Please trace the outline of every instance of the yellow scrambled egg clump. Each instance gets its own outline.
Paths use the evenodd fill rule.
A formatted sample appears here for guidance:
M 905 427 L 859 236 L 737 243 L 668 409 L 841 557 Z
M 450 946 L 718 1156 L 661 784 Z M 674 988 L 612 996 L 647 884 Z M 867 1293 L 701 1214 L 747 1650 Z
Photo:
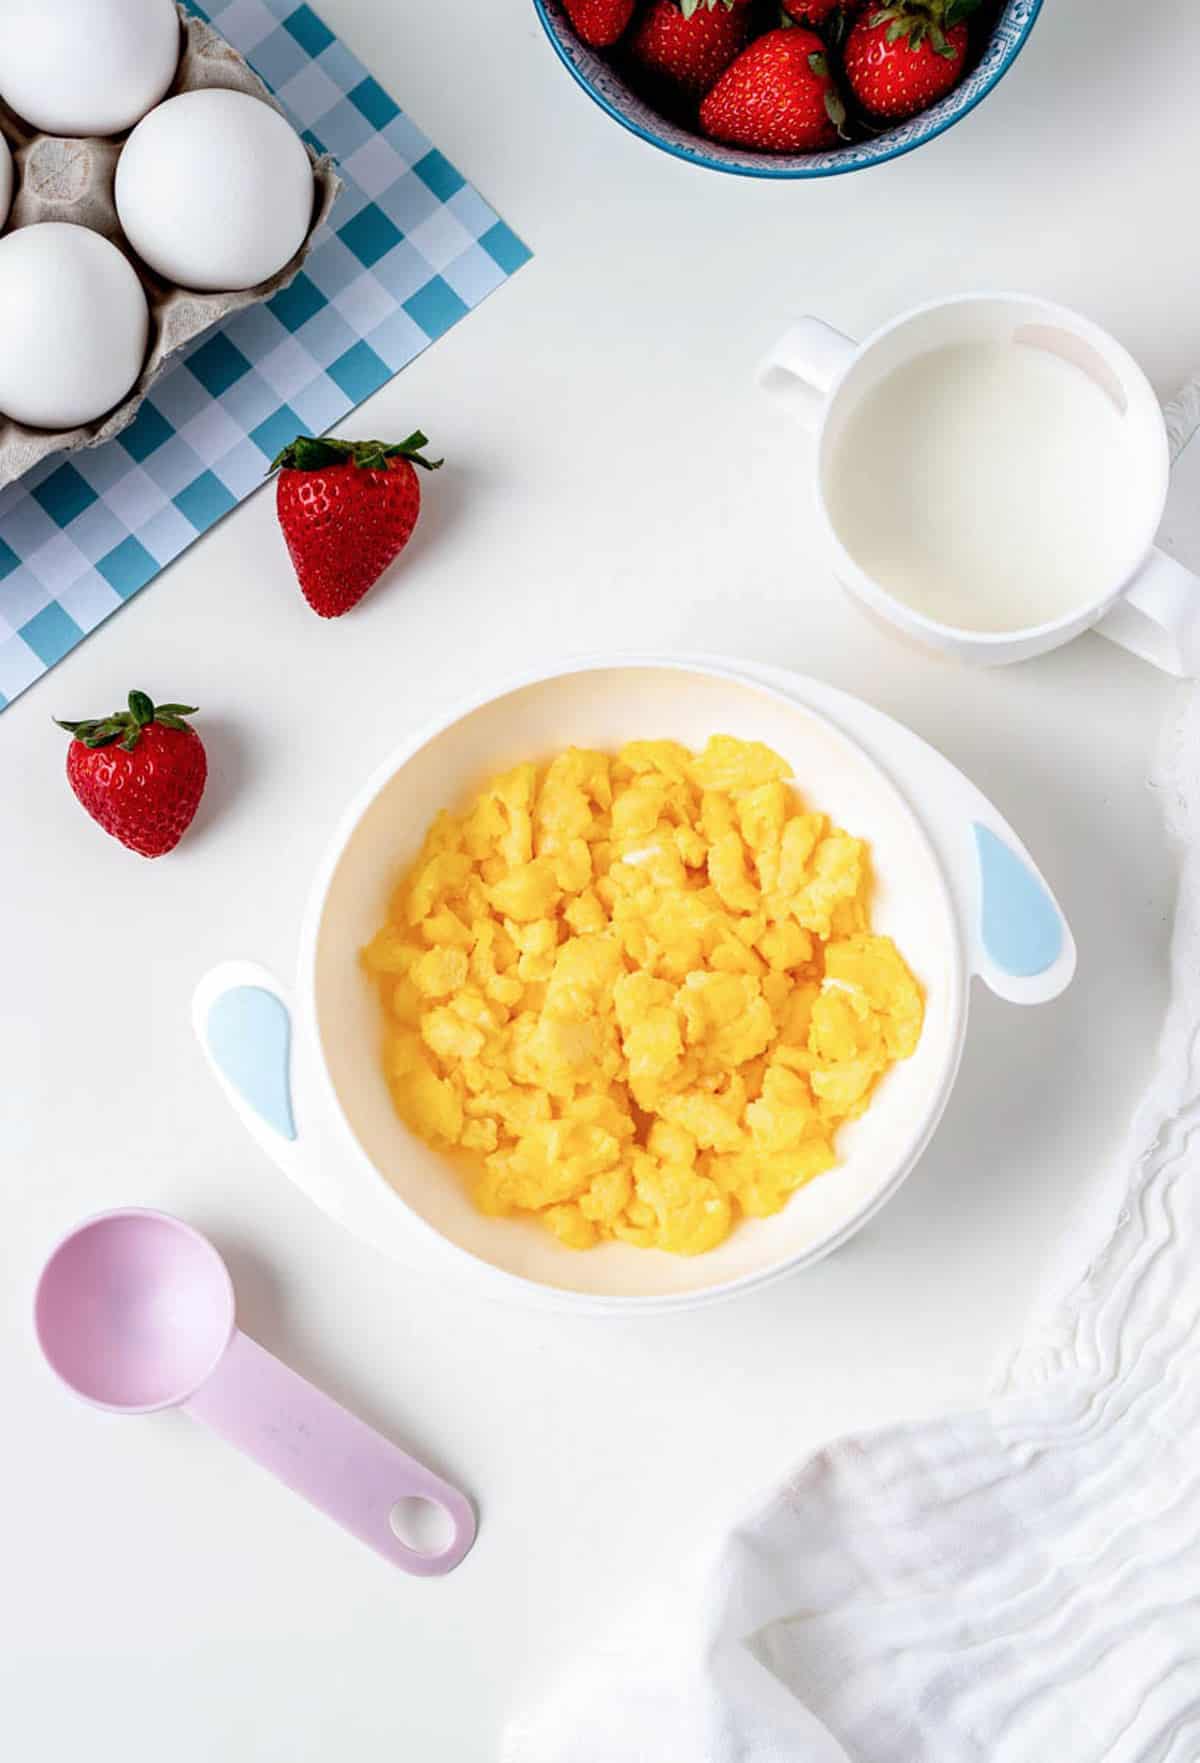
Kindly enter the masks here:
M 362 960 L 377 982 L 386 1015 L 384 1062 L 395 1105 L 408 1126 L 435 1147 L 463 1155 L 478 1204 L 489 1214 L 535 1213 L 563 1243 L 582 1250 L 605 1238 L 692 1255 L 719 1245 L 739 1217 L 778 1212 L 793 1192 L 834 1164 L 837 1126 L 865 1110 L 880 1074 L 916 1049 L 923 1022 L 922 992 L 893 942 L 870 932 L 867 847 L 802 804 L 788 784 L 789 766 L 768 747 L 717 734 L 699 757 L 671 741 L 636 741 L 614 756 L 571 748 L 544 767 L 526 763 L 492 781 L 462 815 L 440 814 Z

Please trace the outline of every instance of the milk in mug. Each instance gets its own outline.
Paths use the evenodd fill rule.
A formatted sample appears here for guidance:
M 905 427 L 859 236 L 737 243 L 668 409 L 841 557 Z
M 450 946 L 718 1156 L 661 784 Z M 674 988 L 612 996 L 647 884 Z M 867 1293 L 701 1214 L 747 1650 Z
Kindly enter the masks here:
M 1127 553 L 1143 506 L 1145 464 L 1111 393 L 1080 368 L 1057 354 L 1016 340 L 978 341 L 938 347 L 895 368 L 854 407 L 830 458 L 825 486 L 834 529 L 859 567 L 910 608 L 942 624 L 977 632 L 1015 631 L 1048 624 L 1085 607 L 1112 576 L 1114 559 Z

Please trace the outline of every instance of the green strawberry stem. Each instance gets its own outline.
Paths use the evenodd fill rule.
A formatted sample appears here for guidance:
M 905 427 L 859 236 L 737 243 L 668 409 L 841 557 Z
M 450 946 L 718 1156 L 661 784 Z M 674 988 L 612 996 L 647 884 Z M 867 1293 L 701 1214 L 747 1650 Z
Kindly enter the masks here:
M 268 469 L 268 476 L 279 470 L 318 471 L 348 463 L 367 470 L 385 470 L 390 459 L 403 458 L 427 470 L 439 469 L 444 461 L 427 459 L 420 450 L 429 444 L 424 432 L 417 430 L 401 443 L 393 444 L 377 440 L 347 441 L 331 437 L 298 436 L 275 457 Z
M 130 692 L 128 699 L 129 708 L 104 719 L 76 721 L 54 719 L 56 724 L 91 749 L 97 749 L 119 742 L 124 751 L 133 752 L 136 748 L 143 729 L 156 723 L 179 732 L 191 732 L 185 717 L 196 713 L 196 707 L 173 703 L 156 706 L 146 693 L 134 690 Z
M 981 0 L 893 0 L 890 4 L 881 5 L 869 16 L 868 23 L 872 28 L 888 23 L 887 42 L 892 45 L 904 38 L 910 50 L 917 50 L 927 41 L 936 53 L 948 59 L 954 59 L 954 50 L 944 34 L 955 25 L 963 22 L 981 5 Z

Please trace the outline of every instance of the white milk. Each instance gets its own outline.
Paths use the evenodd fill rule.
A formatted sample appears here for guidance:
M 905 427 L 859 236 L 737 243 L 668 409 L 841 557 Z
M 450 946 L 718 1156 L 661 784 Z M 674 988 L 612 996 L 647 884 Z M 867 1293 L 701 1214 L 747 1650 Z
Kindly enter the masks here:
M 1126 555 L 1144 495 L 1134 477 L 1143 469 L 1111 397 L 1080 369 L 1052 353 L 1015 342 L 976 342 L 938 348 L 900 366 L 868 393 L 850 416 L 827 471 L 826 488 L 833 525 L 853 558 L 877 583 L 915 610 L 941 623 L 975 631 L 1010 631 L 1046 624 L 1085 606 L 1111 582 L 1115 558 Z

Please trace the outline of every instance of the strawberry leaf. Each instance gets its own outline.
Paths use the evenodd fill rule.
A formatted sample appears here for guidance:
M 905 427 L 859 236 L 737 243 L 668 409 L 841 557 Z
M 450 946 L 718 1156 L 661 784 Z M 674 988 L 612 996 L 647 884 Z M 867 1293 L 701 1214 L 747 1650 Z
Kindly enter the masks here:
M 320 438 L 302 435 L 297 437 L 274 458 L 268 468 L 268 475 L 279 469 L 318 470 L 346 462 L 352 453 L 352 444 L 331 438 Z
M 946 0 L 943 17 L 945 28 L 948 29 L 970 17 L 979 7 L 981 0 Z
M 401 443 L 389 445 L 378 441 L 355 443 L 353 447 L 354 464 L 367 469 L 386 469 L 387 462 L 394 458 L 404 458 L 429 470 L 439 469 L 443 464 L 443 460 L 432 461 L 424 457 L 421 450 L 429 444 L 428 439 L 422 431 L 416 430 Z
M 119 741 L 123 751 L 134 752 L 144 728 L 155 722 L 179 732 L 191 732 L 183 716 L 194 714 L 197 707 L 180 704 L 172 704 L 156 707 L 148 694 L 134 690 L 128 697 L 129 709 L 103 719 L 88 719 L 80 721 L 55 720 L 57 724 L 90 749 L 98 749 Z
M 817 51 L 809 54 L 808 63 L 811 70 L 818 78 L 825 79 L 829 77 L 829 65 L 824 52 Z
M 690 20 L 699 8 L 700 0 L 679 0 L 680 9 L 685 20 Z M 711 11 L 711 3 L 709 8 Z
M 115 743 L 128 733 L 128 717 L 122 713 L 114 717 L 89 725 L 86 733 L 81 731 L 77 736 L 92 751 Z
M 267 477 L 279 470 L 320 471 L 351 463 L 366 469 L 385 469 L 391 458 L 404 458 L 428 470 L 436 470 L 445 462 L 428 460 L 419 450 L 429 444 L 427 438 L 419 429 L 401 443 L 393 444 L 378 440 L 351 442 L 332 437 L 299 436 L 279 453 L 268 466 Z
M 836 91 L 832 90 L 826 91 L 824 101 L 827 115 L 834 126 L 840 138 L 847 139 L 845 124 L 847 115 L 844 103 Z

